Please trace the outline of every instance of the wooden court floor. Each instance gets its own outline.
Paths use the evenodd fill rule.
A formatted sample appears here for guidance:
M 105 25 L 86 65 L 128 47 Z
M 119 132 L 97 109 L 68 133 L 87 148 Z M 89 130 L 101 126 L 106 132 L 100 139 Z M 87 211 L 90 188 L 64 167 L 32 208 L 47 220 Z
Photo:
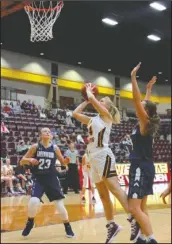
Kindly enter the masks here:
M 27 205 L 29 198 L 28 196 L 12 197 L 1 198 L 1 242 L 4 243 L 95 243 L 97 242 L 104 243 L 106 238 L 106 221 L 104 217 L 102 204 L 101 203 L 97 191 L 95 195 L 97 202 L 96 204 L 92 204 L 89 192 L 87 190 L 86 195 L 87 202 L 84 205 L 80 203 L 80 195 L 72 193 L 66 194 L 65 204 L 67 208 L 72 226 L 76 236 L 71 239 L 65 238 L 64 228 L 61 222 L 57 211 L 53 203 L 49 203 L 45 195 L 43 198 L 44 204 L 41 204 L 38 214 L 35 219 L 36 228 L 34 228 L 29 236 L 26 238 L 21 237 L 21 232 L 27 219 Z M 154 196 L 149 197 L 148 206 L 151 220 L 153 225 L 154 233 L 159 243 L 171 243 L 171 204 L 163 205 L 159 195 L 166 186 L 165 184 L 154 185 Z M 122 225 L 123 229 L 116 238 L 115 243 L 129 243 L 130 226 L 126 220 L 126 216 L 119 202 L 115 200 L 113 196 L 111 196 L 114 205 L 114 209 L 116 213 L 115 220 L 118 224 Z

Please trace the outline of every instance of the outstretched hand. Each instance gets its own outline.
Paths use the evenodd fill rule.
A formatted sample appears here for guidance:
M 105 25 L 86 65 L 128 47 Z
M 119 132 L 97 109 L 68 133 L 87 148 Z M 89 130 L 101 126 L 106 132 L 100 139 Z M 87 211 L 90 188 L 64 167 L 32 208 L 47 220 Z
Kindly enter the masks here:
M 136 76 L 136 74 L 139 69 L 141 65 L 141 62 L 139 62 L 139 64 L 135 67 L 134 68 L 131 72 L 131 76 Z
M 93 91 L 94 87 L 90 84 L 92 83 L 87 83 L 85 86 L 87 91 L 91 92 L 93 95 Z
M 153 86 L 156 82 L 157 78 L 158 77 L 154 76 L 152 78 L 148 83 L 146 87 L 148 89 L 152 89 Z

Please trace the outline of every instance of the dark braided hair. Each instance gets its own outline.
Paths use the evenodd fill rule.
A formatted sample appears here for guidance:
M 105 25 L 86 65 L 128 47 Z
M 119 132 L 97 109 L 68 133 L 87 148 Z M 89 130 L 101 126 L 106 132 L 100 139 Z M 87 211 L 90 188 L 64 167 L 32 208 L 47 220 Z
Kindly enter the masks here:
M 157 108 L 156 104 L 151 101 L 147 100 L 145 100 L 145 110 L 146 110 L 149 117 L 149 122 L 146 129 L 147 129 L 148 134 L 149 134 L 154 137 L 155 137 L 159 129 L 160 125 L 160 118 L 157 113 Z

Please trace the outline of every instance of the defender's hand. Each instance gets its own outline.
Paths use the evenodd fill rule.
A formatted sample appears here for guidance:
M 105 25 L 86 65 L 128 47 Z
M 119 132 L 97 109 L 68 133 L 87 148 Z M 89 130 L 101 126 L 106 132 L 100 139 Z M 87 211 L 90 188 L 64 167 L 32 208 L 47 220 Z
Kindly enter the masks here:
M 151 90 L 153 86 L 156 82 L 157 78 L 158 77 L 154 76 L 152 78 L 147 85 L 146 88 Z
M 141 65 L 141 61 L 131 72 L 131 76 L 136 76 L 136 74 L 139 69 Z

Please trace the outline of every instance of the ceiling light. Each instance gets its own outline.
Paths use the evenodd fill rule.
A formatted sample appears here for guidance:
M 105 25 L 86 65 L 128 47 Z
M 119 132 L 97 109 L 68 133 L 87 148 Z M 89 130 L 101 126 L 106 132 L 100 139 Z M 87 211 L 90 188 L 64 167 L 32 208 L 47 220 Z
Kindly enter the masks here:
M 148 34 L 147 38 L 153 41 L 160 41 L 161 39 L 161 38 L 153 34 L 149 35 Z
M 136 76 L 136 78 L 139 78 L 139 76 Z
M 168 79 L 164 80 L 167 82 L 168 82 Z
M 166 9 L 167 8 L 163 5 L 157 2 L 154 2 L 150 4 L 150 8 L 151 7 L 159 11 L 162 11 Z
M 80 65 L 83 63 L 79 62 L 77 63 Z
M 103 20 L 102 18 L 102 22 L 103 22 L 108 25 L 114 26 L 118 24 L 118 22 L 112 19 L 108 18 L 104 18 Z
M 111 72 L 111 69 L 108 69 L 109 72 Z
M 45 53 L 40 53 L 41 56 L 45 55 L 43 54 Z
M 4 43 L 1 42 L 0 44 L 2 45 Z
M 162 72 L 158 72 L 158 74 L 162 74 Z

